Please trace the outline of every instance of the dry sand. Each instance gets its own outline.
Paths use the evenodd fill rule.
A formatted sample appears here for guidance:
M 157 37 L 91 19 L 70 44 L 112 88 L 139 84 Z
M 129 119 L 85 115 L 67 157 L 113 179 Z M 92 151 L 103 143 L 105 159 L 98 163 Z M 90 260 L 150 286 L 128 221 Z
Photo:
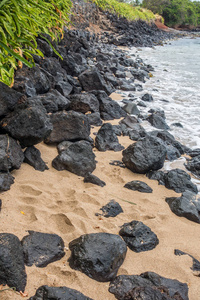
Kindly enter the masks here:
M 51 167 L 51 162 L 57 154 L 56 148 L 42 143 L 36 146 L 41 151 L 43 160 L 49 165 L 49 170 L 42 172 L 36 171 L 30 166 L 24 163 L 20 169 L 13 172 L 15 183 L 10 190 L 1 194 L 2 203 L 2 209 L 0 216 L 1 232 L 13 233 L 21 239 L 27 234 L 27 230 L 31 230 L 49 233 L 55 233 L 63 238 L 66 248 L 66 255 L 60 260 L 50 264 L 46 268 L 26 267 L 27 275 L 27 282 L 26 291 L 30 297 L 34 295 L 37 288 L 42 285 L 59 286 L 66 286 L 75 289 L 96 300 L 109 299 L 116 299 L 113 295 L 108 292 L 109 283 L 101 283 L 89 278 L 85 274 L 71 269 L 67 261 L 70 255 L 70 251 L 67 247 L 69 242 L 83 234 L 89 233 L 104 232 L 118 234 L 121 225 L 132 220 L 138 220 L 143 222 L 151 228 L 157 235 L 159 239 L 159 245 L 151 251 L 136 253 L 128 249 L 124 263 L 119 270 L 118 274 L 139 274 L 146 271 L 153 271 L 163 276 L 185 282 L 189 285 L 190 300 L 200 300 L 200 289 L 199 278 L 194 276 L 191 269 L 192 259 L 187 256 L 174 256 L 174 249 L 179 249 L 193 255 L 196 259 L 200 259 L 199 250 L 199 225 L 184 218 L 178 217 L 172 213 L 164 197 L 180 196 L 174 192 L 158 185 L 157 181 L 150 180 L 144 175 L 136 174 L 127 169 L 109 165 L 110 160 L 122 160 L 122 153 L 113 151 L 101 152 L 94 149 L 96 155 L 97 167 L 93 174 L 106 182 L 106 187 L 101 187 L 83 182 L 83 178 L 66 171 L 57 171 Z M 95 215 L 103 205 L 107 204 L 112 199 L 118 201 L 125 212 L 114 218 L 97 217 Z M 124 184 L 132 180 L 142 180 L 152 187 L 154 193 L 146 194 L 124 188 Z M 20 300 L 21 296 L 11 291 L 0 292 L 0 300 Z M 132 142 L 126 137 L 119 137 L 120 142 L 126 147 Z M 97 127 L 92 131 L 98 131 Z

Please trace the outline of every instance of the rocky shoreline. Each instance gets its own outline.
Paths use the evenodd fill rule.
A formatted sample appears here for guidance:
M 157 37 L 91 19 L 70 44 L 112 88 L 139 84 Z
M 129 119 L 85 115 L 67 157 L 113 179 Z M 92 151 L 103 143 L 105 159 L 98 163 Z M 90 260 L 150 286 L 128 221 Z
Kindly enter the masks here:
M 134 91 L 143 90 L 143 83 L 151 77 L 153 70 L 152 66 L 146 64 L 138 57 L 118 48 L 116 45 L 152 46 L 171 36 L 152 27 L 140 23 L 120 25 L 123 21 L 114 19 L 117 34 L 104 33 L 100 36 L 81 30 L 66 31 L 66 35 L 57 48 L 64 60 L 58 59 L 46 41 L 38 38 L 38 44 L 46 58 L 35 57 L 36 66 L 31 69 L 24 67 L 16 71 L 15 81 L 12 89 L 0 82 L 0 141 L 1 145 L 0 160 L 0 190 L 2 194 L 1 212 L 2 232 L 0 236 L 0 284 L 14 288 L 29 300 L 51 299 L 93 299 L 85 295 L 95 294 L 94 299 L 101 299 L 101 295 L 93 291 L 93 282 L 101 282 L 101 291 L 106 289 L 106 299 L 169 299 L 189 300 L 188 284 L 181 282 L 170 273 L 170 279 L 154 270 L 142 270 L 141 275 L 130 275 L 127 271 L 123 274 L 123 265 L 132 264 L 132 254 L 142 252 L 143 257 L 147 252 L 151 252 L 151 260 L 155 261 L 154 251 L 166 243 L 154 232 L 156 224 L 146 222 L 157 217 L 157 211 L 152 218 L 147 211 L 142 218 L 142 209 L 137 201 L 123 200 L 120 196 L 108 203 L 103 200 L 109 198 L 116 185 L 123 184 L 122 193 L 142 200 L 144 205 L 149 201 L 146 195 L 161 189 L 167 203 L 173 213 L 169 216 L 174 220 L 182 216 L 187 225 L 197 226 L 200 221 L 200 201 L 197 195 L 197 187 L 191 182 L 191 178 L 184 170 L 176 169 L 166 172 L 160 171 L 166 159 L 172 161 L 185 154 L 192 156 L 186 167 L 199 176 L 200 151 L 192 151 L 180 143 L 169 133 L 163 110 L 150 110 L 146 116 L 141 108 L 148 107 L 148 103 L 154 101 L 151 95 L 144 92 L 140 100 L 134 98 Z M 0 293 L 3 299 L 19 299 L 20 295 L 3 287 Z M 119 102 L 112 99 L 113 93 L 117 90 L 129 92 L 128 98 Z M 15 193 L 15 186 L 23 193 L 17 196 L 19 203 L 18 212 L 14 211 L 16 203 L 9 203 L 8 198 Z M 140 125 L 141 120 L 146 120 L 156 129 L 149 133 Z M 62 196 L 53 186 L 54 179 L 52 173 L 62 183 L 59 188 L 63 191 Z M 81 207 L 86 201 L 96 212 L 90 215 Z M 22 214 L 23 222 L 18 215 L 8 231 L 8 220 L 16 213 Z M 113 173 L 104 180 L 108 160 Z M 24 184 L 31 168 L 35 169 L 32 179 L 28 177 L 29 183 Z M 192 256 L 195 261 L 194 271 L 198 273 L 200 269 L 198 260 Z M 36 181 L 42 174 L 47 174 L 46 182 Z M 57 156 L 47 158 L 48 151 L 55 153 L 57 148 Z M 53 269 L 48 269 L 49 265 L 53 265 L 57 275 L 54 279 Z M 41 275 L 42 286 L 33 283 L 35 277 L 39 283 Z M 84 288 L 78 287 L 81 279 L 86 283 Z M 32 293 L 27 296 L 25 292 L 27 284 Z M 52 274 L 44 279 L 45 268 Z M 77 203 L 68 204 L 74 196 Z M 113 175 L 115 180 L 111 185 L 109 181 Z M 80 218 L 81 225 L 73 225 Z M 92 226 L 86 227 L 87 220 L 91 222 Z M 98 208 L 102 210 L 103 214 L 96 213 Z M 73 206 L 72 218 L 68 217 Z M 25 164 L 30 165 L 26 172 Z M 43 213 L 39 215 L 40 205 Z M 163 187 L 157 186 L 157 180 Z M 105 219 L 106 225 L 100 225 Z M 62 185 L 66 186 L 65 194 Z M 109 293 L 107 282 L 110 282 Z M 55 218 L 55 224 L 50 226 Z M 101 209 L 100 202 L 104 204 Z M 106 158 L 108 152 L 110 157 Z

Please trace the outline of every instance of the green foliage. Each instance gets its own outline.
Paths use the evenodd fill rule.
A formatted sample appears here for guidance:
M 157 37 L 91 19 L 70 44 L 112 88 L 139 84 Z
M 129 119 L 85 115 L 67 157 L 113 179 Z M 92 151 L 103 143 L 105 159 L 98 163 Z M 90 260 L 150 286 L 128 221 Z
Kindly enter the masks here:
M 152 10 L 154 13 L 158 13 L 162 15 L 164 17 L 166 25 L 170 26 L 179 25 L 192 25 L 196 26 L 199 22 L 200 24 L 200 3 L 196 1 L 197 2 L 192 2 L 189 0 L 143 0 L 143 2 L 142 6 Z
M 137 20 L 142 19 L 140 20 L 150 21 L 155 19 L 155 15 L 150 11 L 146 9 L 139 7 L 135 7 L 130 4 L 122 2 L 120 2 L 116 0 L 92 0 L 95 4 L 103 10 L 108 11 L 114 14 L 117 14 L 118 16 L 127 18 L 129 20 Z
M 42 56 L 44 55 L 37 48 L 37 44 L 36 39 L 38 35 L 42 36 L 44 34 L 49 35 L 52 40 L 57 40 L 62 36 L 64 25 L 70 22 L 69 17 L 68 16 L 71 8 L 71 4 L 70 0 L 2 0 L 0 4 L 0 81 L 2 81 L 8 85 L 12 84 L 14 76 L 14 70 L 23 63 L 31 68 L 34 65 L 33 56 L 35 54 Z

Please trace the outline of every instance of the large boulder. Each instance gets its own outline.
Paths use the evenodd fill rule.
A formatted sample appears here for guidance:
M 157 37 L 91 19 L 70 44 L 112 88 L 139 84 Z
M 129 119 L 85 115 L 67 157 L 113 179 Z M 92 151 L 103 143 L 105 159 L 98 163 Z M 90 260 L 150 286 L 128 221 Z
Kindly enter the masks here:
M 163 167 L 165 159 L 166 153 L 166 149 L 162 143 L 156 138 L 154 138 L 150 136 L 146 136 L 146 137 L 140 139 L 134 144 L 129 145 L 122 153 L 123 155 L 122 161 L 126 166 L 128 168 L 134 172 L 143 174 L 151 170 L 157 170 Z
M 124 147 L 120 144 L 119 143 L 118 138 L 113 129 L 111 124 L 109 123 L 104 123 L 99 130 L 95 139 L 95 144 L 96 148 L 100 151 L 112 150 L 116 151 L 120 151 L 124 149 Z
M 26 98 L 23 94 L 12 89 L 2 82 L 0 82 L 0 117 L 4 116 L 9 112 L 13 110 L 14 110 L 16 104 L 17 104 L 21 101 Z
M 115 295 L 118 300 L 130 300 L 135 299 L 140 300 L 138 299 L 145 300 L 179 300 L 177 299 L 184 300 L 189 300 L 188 293 L 188 287 L 186 283 L 179 282 L 178 280 L 165 278 L 153 272 L 146 272 L 139 275 L 122 275 L 118 276 L 110 283 L 109 292 Z M 152 289 L 148 298 L 144 298 L 144 293 L 141 298 L 132 298 L 129 293 L 136 291 L 138 287 L 141 288 L 145 288 L 145 293 L 147 292 L 146 288 L 151 288 L 155 290 L 160 291 L 160 294 L 156 293 L 153 297 L 151 296 L 153 292 Z M 127 294 L 129 294 L 129 298 L 128 299 Z
M 63 112 L 58 112 L 51 115 L 50 118 L 53 125 L 53 129 L 50 135 L 45 139 L 45 143 L 49 144 L 58 143 L 68 140 L 70 141 L 79 140 L 87 140 L 89 139 L 90 131 L 90 127 L 88 119 L 84 114 L 72 111 L 61 111 Z
M 31 146 L 38 143 L 42 141 L 49 135 L 52 130 L 52 124 L 48 115 L 47 114 L 45 109 L 41 102 L 42 101 L 36 101 L 29 99 L 23 103 L 22 103 L 15 108 L 13 112 L 9 113 L 6 117 L 2 119 L 0 123 L 0 127 L 11 135 L 11 136 L 19 141 L 22 147 L 26 147 Z
M 42 172 L 49 169 L 48 167 L 41 157 L 41 154 L 39 150 L 33 146 L 29 147 L 27 147 L 24 153 L 25 159 L 24 157 L 24 162 L 32 166 L 35 170 L 42 171 Z
M 198 196 L 190 191 L 186 190 L 188 191 L 183 192 L 182 196 L 180 197 L 170 197 L 165 199 L 173 213 L 175 213 L 177 216 L 184 217 L 194 222 L 199 223 L 200 223 L 200 198 L 198 198 Z
M 15 139 L 14 139 L 8 135 L 0 135 L 0 171 L 7 172 L 10 170 L 15 169 L 19 169 L 24 159 L 24 155 L 22 150 L 20 146 Z
M 77 175 L 85 177 L 88 173 L 92 173 L 96 167 L 95 156 L 95 155 L 92 150 L 92 147 L 90 143 L 86 141 L 79 141 L 74 143 L 70 143 L 68 147 L 65 147 L 63 151 L 52 161 L 52 166 L 59 171 L 63 170 L 67 170 Z
M 86 70 L 78 76 L 78 78 L 82 86 L 85 91 L 89 92 L 93 90 L 102 90 L 106 92 L 109 95 L 114 91 L 111 86 L 112 85 L 108 85 L 103 77 L 98 70 L 99 69 L 93 68 Z
M 117 235 L 106 233 L 93 233 L 89 234 L 83 235 L 69 243 L 69 247 L 71 251 L 70 264 L 71 267 L 80 271 L 81 271 L 91 278 L 92 278 L 98 281 L 104 282 L 112 280 L 116 277 L 119 268 L 122 264 L 124 260 L 126 255 L 127 249 L 125 242 Z
M 127 245 L 132 251 L 139 252 L 151 250 L 155 248 L 158 245 L 159 241 L 155 233 L 151 231 L 151 229 L 147 226 L 141 222 L 137 221 L 131 221 L 130 223 L 126 223 L 121 226 L 122 227 L 119 233 L 122 237 L 126 243 Z
M 65 254 L 64 249 L 64 242 L 61 237 L 55 234 L 51 234 L 32 231 L 28 231 L 29 235 L 28 235 L 24 237 L 23 238 L 21 242 L 23 248 L 24 258 L 25 264 L 28 266 L 32 266 L 34 263 L 36 267 L 46 267 L 48 264 L 61 259 Z
M 15 235 L 7 233 L 0 233 L 0 284 L 6 284 L 10 287 L 14 287 L 18 291 L 20 291 L 24 292 L 26 284 L 26 278 L 27 278 L 25 270 L 24 260 L 23 253 L 23 249 L 19 240 Z
M 28 299 L 31 300 L 92 300 L 92 299 L 84 295 L 78 291 L 67 287 L 56 287 L 42 286 L 38 288 L 35 295 Z
M 84 113 L 89 112 L 87 111 L 94 112 L 98 112 L 99 110 L 99 102 L 95 96 L 91 93 L 84 93 L 80 94 L 74 94 L 70 96 L 70 109 L 76 111 Z

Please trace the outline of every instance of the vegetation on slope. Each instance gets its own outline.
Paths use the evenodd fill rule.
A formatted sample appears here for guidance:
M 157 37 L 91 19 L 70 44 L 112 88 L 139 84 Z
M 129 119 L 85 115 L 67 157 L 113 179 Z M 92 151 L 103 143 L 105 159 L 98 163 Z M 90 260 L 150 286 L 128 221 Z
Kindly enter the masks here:
M 193 2 L 189 0 L 143 0 L 142 6 L 146 8 L 151 9 L 154 13 L 158 13 L 162 15 L 164 17 L 166 25 L 171 26 L 180 25 L 178 26 L 185 25 L 200 25 L 200 2 L 196 1 Z
M 116 0 L 92 0 L 96 5 L 102 9 L 102 10 L 112 12 L 110 13 L 116 14 L 121 17 L 124 17 L 129 20 L 139 20 L 139 19 L 147 21 L 155 20 L 156 17 L 155 16 L 150 10 L 137 6 L 136 7 L 130 4 L 122 2 L 120 2 Z
M 69 22 L 69 13 L 71 8 L 71 4 L 70 0 L 2 0 L 0 4 L 0 80 L 8 85 L 11 85 L 14 77 L 14 70 L 23 63 L 30 67 L 34 65 L 33 56 L 35 54 L 42 56 L 44 55 L 37 48 L 37 43 L 36 39 L 38 35 L 42 35 L 46 34 L 52 38 L 52 40 L 58 40 L 62 34 L 64 25 Z

